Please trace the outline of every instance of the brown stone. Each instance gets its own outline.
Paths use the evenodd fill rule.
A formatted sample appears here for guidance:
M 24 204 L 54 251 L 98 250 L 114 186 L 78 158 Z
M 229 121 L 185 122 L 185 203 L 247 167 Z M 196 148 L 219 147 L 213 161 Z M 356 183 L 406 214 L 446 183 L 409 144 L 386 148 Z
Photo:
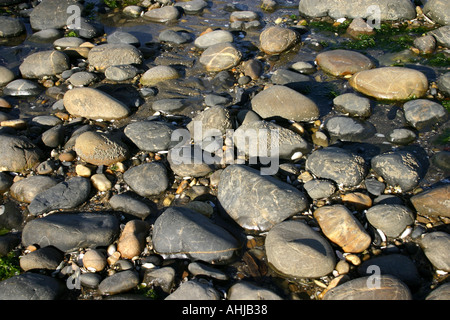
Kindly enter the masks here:
M 223 42 L 211 46 L 206 49 L 202 54 L 199 60 L 201 64 L 203 64 L 208 71 L 216 72 L 225 70 L 229 69 L 238 65 L 241 59 L 242 55 L 240 51 L 230 42 Z
M 144 249 L 146 244 L 146 238 L 148 234 L 150 226 L 147 222 L 140 220 L 130 220 L 125 226 L 120 237 L 118 242 L 117 249 L 120 253 L 123 258 L 127 259 L 131 259 L 136 256 L 140 255 Z
M 91 271 L 102 271 L 107 265 L 107 261 L 105 256 L 101 251 L 94 249 L 92 249 L 87 251 L 84 255 L 82 260 L 83 262 L 84 267 Z
M 355 192 L 353 193 L 345 194 L 341 196 L 343 202 L 349 205 L 354 207 L 357 210 L 363 210 L 371 207 L 372 205 L 372 199 L 367 195 L 359 192 Z
M 346 252 L 358 253 L 363 251 L 368 248 L 371 242 L 371 237 L 365 230 L 360 223 L 344 205 L 333 205 L 331 206 L 325 206 L 318 209 L 314 212 L 314 216 L 317 220 L 324 234 L 333 242 L 340 246 Z
M 440 186 L 420 193 L 412 197 L 411 201 L 414 207 L 418 213 L 427 216 L 441 216 L 450 217 L 450 185 L 448 184 L 446 185 Z
M 324 52 L 317 55 L 316 62 L 320 68 L 326 72 L 335 76 L 342 76 L 351 75 L 356 73 L 360 71 L 372 69 L 375 65 L 373 63 L 369 58 L 362 54 L 354 51 L 346 50 L 342 50 L 338 49 Z
M 289 49 L 295 45 L 298 40 L 296 32 L 292 30 L 278 26 L 272 26 L 261 32 L 259 40 L 260 40 L 260 46 L 261 50 L 268 54 L 279 54 Z

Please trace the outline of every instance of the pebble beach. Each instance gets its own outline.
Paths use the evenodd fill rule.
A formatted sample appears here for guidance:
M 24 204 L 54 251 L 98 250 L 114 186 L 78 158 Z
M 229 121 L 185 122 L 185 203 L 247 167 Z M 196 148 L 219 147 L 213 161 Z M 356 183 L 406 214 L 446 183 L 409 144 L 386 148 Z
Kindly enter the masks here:
M 450 179 L 450 3 L 446 0 L 339 1 L 335 0 L 180 1 L 170 0 L 44 0 L 40 1 L 0 0 L 0 283 L 0 300 L 416 300 L 450 300 Z

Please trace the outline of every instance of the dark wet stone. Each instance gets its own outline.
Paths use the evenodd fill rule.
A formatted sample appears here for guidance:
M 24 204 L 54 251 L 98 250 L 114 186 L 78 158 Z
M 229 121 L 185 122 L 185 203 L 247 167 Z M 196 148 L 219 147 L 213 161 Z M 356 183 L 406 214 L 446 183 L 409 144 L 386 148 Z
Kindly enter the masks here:
M 186 145 L 179 147 L 175 147 L 169 150 L 168 159 L 170 167 L 175 174 L 181 177 L 200 177 L 204 176 L 213 171 L 215 164 L 214 159 L 208 152 L 204 152 L 198 144 L 193 145 Z
M 83 6 L 79 2 L 75 0 L 62 0 L 60 1 L 44 0 L 35 7 L 32 12 L 30 16 L 30 22 L 32 29 L 37 30 L 41 30 L 53 28 L 60 29 L 67 25 L 68 19 L 74 14 L 73 10 L 68 10 L 69 6 L 74 5 L 79 6 L 80 12 L 83 10 Z
M 155 251 L 159 254 L 177 257 L 182 257 L 186 256 L 190 259 L 216 263 L 230 260 L 233 256 L 235 252 L 240 246 L 236 239 L 230 233 L 220 226 L 215 224 L 212 220 L 199 213 L 186 208 L 176 207 L 172 207 L 165 210 L 156 220 L 153 229 L 152 241 L 154 246 Z
M 12 81 L 7 84 L 3 91 L 4 96 L 5 95 L 16 96 L 33 96 L 37 95 L 43 91 L 43 87 L 36 83 L 32 81 L 24 79 L 18 79 Z
M 386 137 L 388 141 L 394 144 L 401 145 L 406 145 L 414 141 L 417 137 L 415 132 L 409 129 L 405 128 L 395 128 L 387 133 Z
M 145 271 L 144 277 L 142 282 L 147 284 L 147 285 L 160 287 L 164 292 L 169 293 L 172 289 L 174 285 L 176 273 L 172 267 L 161 267 L 163 268 L 150 269 Z
M 371 161 L 371 166 L 374 171 L 385 179 L 388 184 L 392 186 L 399 186 L 404 192 L 409 191 L 416 187 L 419 183 L 422 170 L 420 162 L 417 159 L 411 152 L 405 151 L 394 151 L 381 154 L 374 157 Z
M 361 276 L 370 276 L 373 272 L 375 267 L 379 267 L 380 274 L 385 275 L 390 275 L 395 277 L 406 284 L 411 287 L 417 287 L 421 281 L 421 277 L 415 264 L 413 260 L 406 255 L 398 254 L 389 254 L 387 255 L 377 256 L 365 261 L 358 267 L 358 271 Z
M 249 230 L 262 231 L 266 231 L 270 229 L 280 222 L 295 214 L 304 211 L 308 206 L 308 201 L 305 195 L 293 186 L 283 182 L 271 176 L 263 175 L 259 171 L 244 165 L 230 165 L 222 172 L 218 188 L 218 199 L 222 208 L 232 218 L 242 227 Z
M 165 298 L 165 300 L 221 300 L 221 294 L 211 285 L 194 279 L 182 283 L 175 291 Z
M 80 284 L 81 286 L 89 288 L 94 289 L 98 288 L 98 286 L 102 280 L 102 276 L 100 274 L 96 273 L 82 273 L 80 276 Z
M 61 297 L 65 290 L 65 288 L 62 282 L 52 277 L 36 273 L 29 273 L 27 272 L 7 279 L 0 282 L 0 300 L 56 300 Z
M 42 247 L 51 245 L 64 252 L 69 252 L 78 250 L 81 248 L 91 248 L 107 246 L 117 239 L 120 231 L 119 222 L 112 214 L 100 213 L 58 213 L 49 215 L 42 218 L 37 218 L 27 223 L 24 228 L 22 234 L 22 243 L 25 247 L 31 245 L 36 244 Z
M 177 2 L 174 6 L 182 8 L 183 12 L 187 14 L 197 14 L 201 12 L 204 8 L 208 6 L 208 2 L 201 0 L 190 0 L 192 1 L 181 2 Z
M 228 291 L 228 295 L 227 299 L 230 300 L 274 300 L 284 300 L 281 296 L 274 292 L 268 289 L 252 283 L 245 281 L 240 281 L 230 287 Z
M 20 267 L 25 271 L 40 269 L 51 270 L 55 270 L 63 260 L 64 257 L 61 251 L 52 246 L 47 246 L 38 249 L 27 254 L 23 256 L 20 260 Z
M 166 168 L 160 163 L 154 162 L 152 163 L 147 163 L 143 164 L 130 168 L 125 172 L 123 176 L 124 180 L 130 187 L 134 191 L 138 194 L 144 197 L 148 197 L 161 194 L 164 191 L 169 187 L 169 183 L 168 174 Z
M 362 157 L 344 149 L 333 147 L 327 147 L 313 152 L 308 158 L 306 162 L 306 169 L 310 171 L 315 175 L 320 178 L 330 179 L 339 184 L 350 187 L 359 185 L 366 176 L 365 160 Z
M 20 72 L 24 78 L 35 79 L 41 78 L 45 76 L 52 76 L 60 74 L 64 71 L 70 69 L 70 64 L 69 59 L 67 55 L 59 51 L 53 50 L 48 51 L 41 51 L 30 55 L 25 58 L 23 62 L 20 66 Z
M 3 193 L 9 190 L 9 189 L 13 183 L 13 177 L 4 172 L 0 172 L 0 193 Z
M 415 217 L 412 211 L 408 207 L 401 205 L 378 204 L 367 210 L 366 215 L 367 219 L 371 225 L 380 230 L 384 232 L 388 237 L 396 237 L 400 236 L 403 231 L 409 226 L 413 225 Z
M 4 38 L 15 37 L 20 35 L 26 32 L 25 26 L 21 20 L 14 18 L 5 16 L 1 16 L 0 19 L 0 38 Z
M 155 152 L 167 150 L 174 146 L 177 142 L 172 140 L 172 135 L 175 128 L 169 124 L 158 121 L 139 121 L 130 124 L 125 127 L 124 132 L 127 137 L 141 150 L 151 152 Z
M 169 29 L 168 29 L 161 31 L 158 37 L 158 38 L 160 42 L 164 42 L 176 44 L 178 45 L 186 43 L 191 41 L 193 39 L 192 38 L 191 34 L 186 31 L 177 31 Z
M 331 196 L 336 190 L 335 186 L 331 181 L 319 179 L 312 179 L 314 180 L 307 181 L 304 185 L 304 187 L 309 196 L 313 199 L 318 199 L 327 198 Z
M 349 114 L 349 116 L 356 117 L 370 117 L 371 112 L 370 100 L 366 98 L 353 93 L 347 93 L 338 96 L 333 99 L 334 108 L 338 111 L 345 114 Z
M 267 259 L 270 266 L 280 273 L 291 277 L 310 278 L 316 278 L 324 276 L 332 272 L 336 263 L 334 252 L 327 240 L 302 221 L 288 220 L 275 225 L 268 233 L 266 237 L 265 244 Z
M 117 194 L 110 198 L 109 203 L 113 209 L 117 211 L 121 211 L 132 215 L 142 219 L 146 218 L 152 213 L 152 209 L 145 203 L 135 198 L 128 194 Z
M 406 102 L 403 106 L 403 109 L 405 113 L 405 117 L 408 122 L 417 129 L 422 129 L 445 122 L 448 118 L 448 114 L 444 107 L 439 103 L 424 99 L 418 99 Z
M 10 190 L 11 196 L 15 199 L 20 202 L 31 203 L 34 198 L 40 193 L 58 184 L 58 180 L 48 176 L 34 175 L 36 176 L 30 176 L 16 182 L 12 185 Z
M 196 38 L 194 42 L 195 46 L 201 49 L 206 49 L 211 46 L 216 44 L 223 43 L 230 43 L 234 41 L 233 34 L 230 32 L 226 30 L 222 30 L 218 29 L 201 35 Z
M 408 287 L 403 282 L 391 275 L 382 275 L 375 277 L 373 276 L 357 278 L 346 282 L 330 290 L 324 295 L 323 300 L 412 300 L 412 295 Z
M 441 151 L 432 156 L 432 161 L 434 164 L 445 172 L 450 172 L 450 151 Z
M 367 191 L 373 195 L 377 196 L 381 195 L 384 191 L 386 186 L 385 185 L 384 183 L 374 178 L 368 178 L 364 181 Z
M 115 32 L 107 36 L 107 42 L 111 44 L 127 44 L 132 45 L 137 47 L 141 45 L 139 39 L 130 33 L 126 32 L 119 31 L 115 31 Z
M 335 116 L 328 119 L 325 123 L 325 127 L 332 139 L 338 139 L 342 141 L 346 141 L 359 142 L 363 141 L 369 138 L 375 134 L 376 130 L 374 126 L 369 122 L 345 116 Z
M 88 198 L 91 188 L 91 183 L 88 179 L 81 177 L 75 177 L 57 184 L 36 195 L 28 207 L 30 213 L 35 216 L 55 210 L 60 209 L 72 209 L 84 203 Z
M 113 295 L 129 291 L 136 287 L 139 283 L 139 276 L 137 272 L 132 270 L 127 270 L 125 271 L 118 272 L 112 275 L 105 278 L 98 286 L 98 290 L 100 294 L 105 295 Z
M 228 275 L 217 268 L 211 266 L 207 264 L 200 262 L 191 262 L 188 266 L 188 270 L 195 276 L 205 276 L 213 278 L 219 280 L 227 280 L 229 279 Z
M 0 257 L 6 256 L 7 255 L 15 248 L 19 245 L 21 241 L 20 236 L 19 234 L 11 233 L 6 233 L 8 234 L 1 235 L 0 238 Z
M 27 40 L 32 42 L 39 43 L 52 43 L 58 39 L 60 39 L 65 34 L 61 31 L 63 30 L 53 29 L 45 29 L 32 34 Z

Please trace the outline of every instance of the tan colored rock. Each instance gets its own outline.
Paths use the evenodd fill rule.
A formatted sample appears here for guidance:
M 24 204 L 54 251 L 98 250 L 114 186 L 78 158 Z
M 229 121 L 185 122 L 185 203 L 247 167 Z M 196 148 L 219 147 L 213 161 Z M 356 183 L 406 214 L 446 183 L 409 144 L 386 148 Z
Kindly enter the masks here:
M 107 265 L 107 261 L 105 255 L 100 251 L 95 249 L 91 249 L 86 252 L 83 257 L 82 261 L 85 268 L 91 271 L 97 272 L 98 271 L 102 271 Z
M 120 237 L 118 242 L 117 249 L 120 253 L 123 258 L 127 259 L 131 259 L 136 256 L 140 255 L 144 249 L 146 244 L 146 238 L 148 234 L 150 226 L 147 222 L 140 220 L 130 220 L 125 226 Z
M 371 237 L 365 230 L 360 223 L 344 205 L 333 205 L 331 206 L 324 206 L 318 209 L 314 212 L 314 216 L 317 220 L 323 232 L 327 238 L 341 247 L 346 252 L 358 253 L 363 251 L 368 248 L 371 242 Z
M 89 163 L 96 165 L 109 165 L 126 160 L 129 154 L 128 149 L 123 143 L 112 138 L 102 133 L 87 131 L 89 132 L 82 133 L 76 140 L 74 148 L 80 158 Z
M 238 65 L 241 59 L 242 55 L 240 51 L 230 42 L 223 42 L 211 46 L 206 49 L 202 54 L 199 59 L 200 63 L 204 65 L 207 71 L 217 72 L 229 69 Z
M 142 76 L 140 80 L 140 83 L 144 86 L 153 86 L 160 82 L 173 79 L 176 79 L 180 77 L 180 75 L 177 71 L 177 70 L 172 67 L 168 66 L 160 65 L 161 66 L 156 66 L 151 68 L 145 72 Z
M 298 40 L 298 37 L 295 31 L 285 28 L 278 26 L 272 26 L 261 32 L 259 40 L 260 40 L 260 46 L 261 50 L 268 54 L 278 54 L 283 52 L 293 47 Z
M 107 178 L 105 174 L 101 173 L 97 173 L 99 174 L 95 174 L 91 177 L 91 181 L 93 185 L 97 190 L 102 192 L 110 190 L 112 187 L 112 182 Z
M 372 97 L 383 100 L 407 100 L 422 97 L 428 89 L 428 82 L 427 78 L 422 72 L 415 70 L 402 67 L 383 67 L 369 70 L 365 70 L 355 74 L 349 79 L 349 83 L 355 90 Z
M 343 202 L 354 207 L 357 210 L 363 210 L 371 207 L 372 205 L 372 200 L 368 195 L 358 192 L 353 192 L 355 193 L 350 193 L 342 195 L 341 197 Z
M 351 75 L 356 73 L 360 71 L 372 69 L 375 65 L 369 58 L 362 54 L 358 52 L 347 50 L 343 50 L 339 49 L 324 52 L 317 55 L 316 62 L 320 68 L 326 72 L 335 76 L 342 76 Z
M 445 185 L 441 186 L 422 192 L 411 197 L 411 201 L 414 207 L 418 213 L 427 216 L 441 216 L 450 217 L 450 184 Z
M 96 120 L 101 119 L 108 121 L 122 119 L 128 117 L 130 112 L 127 106 L 118 100 L 99 90 L 91 88 L 75 88 L 65 93 L 63 100 L 64 105 L 66 109 L 71 115 L 76 116 L 84 117 L 84 118 Z

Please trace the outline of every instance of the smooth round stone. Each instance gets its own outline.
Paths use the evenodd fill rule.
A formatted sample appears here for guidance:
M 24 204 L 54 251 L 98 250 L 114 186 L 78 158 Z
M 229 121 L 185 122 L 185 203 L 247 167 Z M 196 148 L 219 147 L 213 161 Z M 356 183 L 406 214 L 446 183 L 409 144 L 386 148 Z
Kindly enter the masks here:
M 368 8 L 375 3 L 371 0 L 323 0 L 318 3 L 314 0 L 302 0 L 299 4 L 299 13 L 308 17 L 321 17 L 328 16 L 334 19 L 339 19 L 345 17 L 352 19 L 355 18 L 367 18 L 372 17 L 373 11 Z M 376 4 L 380 13 L 379 18 L 383 21 L 410 20 L 416 18 L 415 6 L 408 0 L 379 0 Z
M 175 6 L 178 7 L 182 8 L 183 12 L 187 14 L 196 14 L 201 12 L 204 8 L 208 6 L 208 2 L 201 0 L 190 0 L 192 1 L 180 2 L 175 3 Z
M 414 141 L 417 137 L 415 132 L 409 129 L 405 128 L 397 128 L 390 131 L 386 134 L 386 137 L 388 141 L 394 144 L 401 145 L 406 145 Z
M 319 179 L 314 179 L 304 183 L 304 188 L 308 195 L 309 196 L 313 199 L 318 199 L 327 198 L 331 196 L 336 191 L 336 187 L 335 186 L 331 181 Z
M 89 131 L 79 135 L 76 140 L 74 148 L 77 154 L 82 160 L 95 165 L 111 165 L 126 160 L 129 155 L 128 147 L 120 141 L 103 133 Z
M 115 31 L 115 32 L 107 36 L 107 42 L 111 44 L 127 44 L 132 45 L 137 47 L 141 44 L 140 43 L 139 39 L 133 35 L 127 32 Z
M 124 173 L 123 177 L 125 182 L 129 185 L 132 190 L 141 196 L 148 197 L 158 195 L 165 191 L 169 186 L 168 174 L 166 168 L 162 164 L 155 162 L 151 163 L 147 163 L 136 166 L 129 169 Z
M 412 300 L 412 296 L 408 287 L 401 281 L 395 277 L 390 275 L 381 275 L 376 277 L 372 276 L 356 278 L 346 282 L 330 290 L 324 295 L 323 300 L 396 300 Z
M 214 163 L 214 159 L 210 159 L 204 156 L 205 154 L 199 145 L 195 144 L 196 145 L 186 145 L 179 147 L 175 147 L 169 150 L 168 157 L 167 159 L 169 163 L 170 167 L 175 174 L 181 177 L 202 177 L 208 174 L 213 171 L 215 162 Z
M 156 121 L 139 121 L 130 124 L 125 127 L 124 132 L 127 137 L 141 150 L 151 152 L 156 152 L 168 150 L 175 145 L 176 141 L 172 141 L 172 135 L 175 128 L 167 123 Z
M 356 94 L 352 93 L 348 93 L 337 96 L 333 100 L 334 108 L 338 111 L 353 117 L 361 117 L 365 118 L 371 116 L 371 110 L 370 101 L 368 98 L 362 97 Z
M 158 38 L 160 42 L 164 42 L 176 44 L 178 45 L 186 43 L 191 41 L 191 34 L 185 31 L 177 31 L 169 29 L 168 29 L 161 31 L 158 37 Z
M 290 29 L 285 28 L 278 26 L 270 26 L 261 32 L 259 39 L 260 45 L 261 50 L 270 55 L 279 54 L 286 51 L 292 47 L 297 43 L 298 39 L 296 32 Z
M 176 112 L 182 110 L 185 106 L 185 101 L 184 99 L 172 98 L 168 98 L 166 99 L 162 99 L 154 101 L 152 105 L 152 109 L 155 111 L 161 111 L 170 113 L 172 112 Z
M 63 102 L 66 109 L 71 115 L 95 120 L 102 119 L 108 121 L 122 119 L 128 117 L 130 111 L 126 105 L 109 95 L 99 90 L 87 87 L 85 88 L 77 88 L 67 91 L 64 95 Z
M 176 274 L 175 270 L 171 267 L 164 267 L 160 268 L 154 269 L 149 269 L 145 271 L 144 278 L 142 282 L 150 286 L 156 286 L 161 288 L 165 293 L 170 293 L 174 285 L 175 278 Z
M 52 76 L 60 74 L 64 71 L 70 69 L 70 63 L 69 59 L 67 55 L 59 51 L 53 50 L 48 51 L 43 51 L 34 53 L 25 58 L 19 68 L 21 73 L 24 78 L 32 79 L 36 79 L 41 78 L 45 76 Z
M 318 119 L 319 115 L 319 110 L 316 104 L 312 100 L 298 92 L 285 86 L 275 85 L 262 91 L 255 95 L 251 101 L 251 109 L 263 118 L 275 118 L 280 117 L 289 120 L 304 122 L 312 121 Z
M 2 147 L 2 155 L 0 158 L 0 171 L 4 171 L 21 172 L 32 168 L 39 163 L 42 155 L 42 151 L 26 138 L 19 137 L 6 135 L 0 135 L 0 144 Z
M 163 81 L 180 78 L 180 75 L 176 69 L 172 67 L 168 66 L 161 65 L 157 66 L 151 68 L 144 73 L 140 79 L 140 83 L 144 86 L 153 86 Z
M 98 173 L 91 176 L 90 179 L 92 184 L 95 189 L 101 192 L 105 192 L 112 189 L 112 182 L 108 179 L 106 175 L 102 173 Z
M 316 60 L 317 65 L 323 70 L 327 73 L 336 76 L 341 76 L 352 75 L 360 71 L 367 70 L 374 68 L 375 66 L 374 64 L 369 58 L 362 54 L 354 51 L 338 49 L 324 52 L 317 55 Z
M 168 296 L 164 299 L 167 300 L 221 300 L 221 294 L 210 284 L 204 283 L 197 280 L 189 280 L 185 282 L 182 282 L 178 288 Z
M 181 15 L 179 10 L 174 6 L 164 6 L 164 7 L 153 9 L 146 12 L 143 17 L 153 22 L 165 23 L 168 22 L 173 22 L 177 21 L 180 17 Z
M 64 284 L 56 278 L 38 273 L 26 272 L 7 279 L 0 282 L 0 300 L 56 300 L 62 297 L 65 290 Z
M 249 230 L 262 231 L 270 230 L 280 222 L 304 210 L 308 207 L 308 201 L 305 195 L 300 191 L 291 185 L 278 180 L 271 176 L 263 175 L 258 171 L 244 165 L 230 165 L 221 173 L 218 189 L 218 199 L 221 206 L 231 218 L 232 218 L 242 227 Z
M 365 261 L 360 265 L 358 269 L 358 273 L 362 276 L 369 276 L 373 273 L 374 267 L 378 267 L 381 274 L 391 275 L 395 277 L 406 284 L 411 287 L 415 287 L 420 284 L 421 277 L 415 264 L 412 259 L 405 255 L 399 254 L 389 254 L 374 257 L 369 259 Z
M 187 257 L 194 260 L 200 260 L 211 263 L 217 263 L 230 260 L 239 246 L 238 242 L 230 233 L 220 226 L 213 223 L 213 221 L 201 214 L 186 208 L 176 207 L 170 207 L 163 212 L 157 219 L 154 224 L 152 238 L 154 249 L 158 254 L 174 257 Z
M 108 246 L 115 241 L 119 234 L 120 230 L 119 221 L 111 214 L 98 212 L 94 213 L 61 213 L 48 215 L 44 217 L 30 221 L 25 226 L 22 233 L 22 243 L 25 247 L 31 245 L 36 244 L 41 247 L 48 246 L 53 246 L 66 253 L 78 250 L 81 248 L 92 248 Z
M 265 245 L 268 264 L 278 272 L 289 277 L 312 278 L 316 278 L 324 276 L 332 272 L 336 263 L 334 252 L 327 240 L 303 222 L 294 220 L 282 222 L 274 226 L 266 235 Z
M 261 300 L 284 300 L 281 296 L 274 292 L 270 290 L 265 288 L 246 281 L 240 281 L 231 286 L 228 291 L 228 295 L 227 300 L 250 300 L 254 301 Z
M 138 74 L 138 69 L 135 67 L 131 65 L 119 65 L 117 66 L 112 66 L 108 67 L 105 71 L 105 75 L 106 79 L 114 81 L 124 81 L 132 79 Z
M 450 300 L 450 283 L 447 282 L 442 284 L 438 287 L 430 292 L 426 297 L 425 300 Z
M 233 128 L 232 121 L 230 113 L 226 108 L 219 106 L 213 106 L 203 111 L 194 117 L 191 122 L 187 124 L 186 128 L 190 131 L 192 139 L 194 137 L 194 142 L 199 143 L 201 142 L 196 140 L 202 140 L 206 137 L 212 135 L 208 132 L 214 131 L 213 136 L 217 135 L 218 133 L 225 134 L 227 130 Z
M 53 47 L 61 49 L 74 48 L 78 47 L 85 42 L 85 40 L 78 37 L 63 37 L 58 39 L 53 42 Z
M 66 181 L 61 182 L 37 194 L 28 206 L 28 211 L 35 216 L 59 209 L 72 209 L 84 203 L 87 199 L 91 190 L 91 185 L 88 179 L 81 177 L 73 177 Z
M 311 151 L 312 147 L 302 136 L 291 130 L 280 126 L 274 123 L 262 120 L 263 121 L 256 121 L 241 125 L 236 130 L 234 136 L 234 144 L 239 152 L 240 152 L 251 157 L 259 157 L 261 158 L 268 157 L 272 158 L 277 157 L 284 159 L 291 160 L 293 156 L 299 153 L 303 154 L 307 154 Z
M 136 18 L 140 16 L 143 11 L 143 8 L 139 6 L 134 5 L 130 5 L 123 8 L 123 14 L 124 14 L 128 16 Z
M 416 70 L 400 67 L 382 67 L 369 70 L 361 71 L 353 75 L 349 80 L 350 86 L 362 93 L 377 99 L 386 100 L 405 100 L 422 97 L 428 89 L 428 78 L 421 72 Z
M 15 37 L 20 35 L 26 32 L 25 26 L 21 21 L 21 20 L 15 18 L 4 16 L 0 16 L 0 38 L 6 38 Z
M 35 251 L 29 253 L 24 256 L 20 259 L 20 267 L 25 271 L 40 269 L 52 270 L 56 270 L 59 265 L 63 260 L 63 256 L 62 252 L 55 248 L 51 246 L 45 246 L 47 247 L 40 248 Z
M 416 187 L 420 180 L 420 176 L 422 169 L 420 164 L 416 157 L 411 152 L 403 151 L 394 151 L 381 154 L 376 156 L 371 159 L 371 166 L 374 171 L 385 179 L 388 184 L 392 186 L 399 186 L 404 192 L 409 191 Z
M 51 115 L 52 116 L 48 116 L 42 115 L 44 116 L 37 116 L 32 118 L 32 124 L 46 127 L 53 127 L 59 124 L 62 124 L 62 120 L 59 118 L 55 116 Z
M 417 38 L 414 40 L 413 45 L 423 54 L 429 54 L 433 53 L 436 47 L 436 39 L 431 35 L 426 35 Z
M 346 31 L 346 34 L 350 35 L 353 39 L 359 40 L 362 35 L 372 35 L 376 34 L 376 32 L 372 26 L 367 23 L 364 19 L 360 18 L 354 18 L 348 27 Z
M 449 201 L 450 197 L 450 183 L 445 185 L 439 186 L 419 193 L 411 197 L 411 202 L 418 213 L 425 216 L 441 216 L 450 217 L 450 205 Z
M 359 253 L 367 249 L 371 243 L 371 238 L 362 225 L 344 205 L 332 205 L 330 206 L 323 206 L 314 211 L 314 217 L 317 221 L 322 231 L 328 239 L 342 248 L 344 252 Z
M 102 279 L 102 277 L 100 274 L 96 273 L 82 273 L 79 278 L 81 286 L 89 288 L 94 289 L 98 288 L 98 286 Z
M 224 30 L 215 30 L 201 35 L 195 39 L 194 44 L 197 48 L 205 49 L 213 45 L 221 43 L 230 43 L 234 41 L 234 39 L 232 33 L 228 31 Z
M 440 104 L 431 100 L 421 99 L 409 101 L 402 106 L 404 111 L 406 120 L 413 126 L 417 129 L 424 129 L 432 126 L 438 124 L 445 122 L 448 118 L 448 114 L 444 107 Z
M 299 61 L 292 64 L 290 68 L 300 73 L 305 74 L 311 74 L 315 72 L 316 70 L 316 68 L 310 63 L 302 61 Z
M 43 91 L 43 88 L 38 84 L 32 81 L 24 79 L 18 79 L 10 82 L 9 82 L 3 90 L 3 94 L 5 95 L 14 96 L 33 96 L 37 95 Z
M 80 71 L 82 72 L 77 72 L 72 75 L 68 80 L 71 84 L 77 87 L 87 86 L 91 84 L 97 79 L 96 75 L 90 72 Z
M 37 176 L 31 176 L 13 183 L 10 189 L 10 193 L 12 197 L 18 201 L 22 202 L 29 203 L 34 199 L 36 195 L 45 190 L 56 185 L 58 181 L 51 177 L 45 176 L 35 175 Z
M 443 0 L 430 0 L 425 3 L 425 4 L 423 8 L 423 12 L 430 18 L 435 22 L 442 25 L 449 25 L 450 23 L 450 8 L 447 1 Z
M 6 85 L 15 79 L 15 76 L 13 72 L 7 68 L 3 66 L 0 66 L 0 86 L 4 86 Z
M 113 209 L 117 211 L 121 211 L 132 215 L 142 219 L 146 218 L 152 213 L 152 209 L 145 203 L 127 194 L 117 194 L 110 198 L 109 203 Z
M 436 269 L 445 271 L 450 273 L 450 236 L 448 233 L 441 231 L 435 231 L 428 233 L 424 234 L 420 240 L 419 238 L 419 243 L 423 250 L 426 256 Z
M 103 71 L 111 66 L 118 65 L 123 65 L 134 64 L 139 65 L 142 63 L 143 55 L 135 46 L 122 43 L 117 44 L 105 44 L 99 45 L 93 48 L 89 52 L 88 57 L 88 61 L 91 66 L 98 70 Z
M 223 42 L 208 47 L 201 55 L 199 61 L 203 65 L 204 65 L 207 71 L 217 72 L 229 69 L 238 65 L 242 57 L 241 53 L 232 43 L 228 42 Z
M 105 255 L 100 250 L 94 249 L 89 249 L 91 250 L 87 250 L 82 259 L 83 265 L 86 268 L 91 271 L 97 272 L 98 271 L 102 271 L 107 265 L 107 261 Z
M 409 226 L 413 224 L 415 218 L 413 213 L 410 209 L 405 206 L 392 204 L 393 205 L 383 204 L 379 204 L 374 206 L 367 210 L 366 215 L 367 219 L 371 225 L 378 229 L 382 231 L 389 237 L 396 237 L 400 236 L 403 231 Z
M 107 277 L 99 283 L 98 289 L 99 293 L 103 295 L 113 295 L 129 291 L 136 287 L 139 283 L 139 275 L 136 271 L 130 270 L 123 271 L 119 272 Z
M 329 134 L 331 138 L 340 139 L 338 140 L 345 141 L 360 142 L 374 135 L 376 131 L 375 127 L 371 123 L 345 116 L 335 116 L 328 119 L 325 123 L 325 127 Z
M 365 177 L 366 173 L 365 162 L 363 158 L 348 151 L 347 150 L 335 147 L 327 147 L 315 151 L 309 156 L 306 162 L 306 169 L 311 172 L 319 178 L 329 179 L 340 185 L 350 187 L 359 185 Z
M 32 29 L 37 30 L 43 30 L 51 28 L 57 29 L 61 29 L 67 25 L 69 20 L 72 24 L 74 10 L 69 7 L 73 5 L 77 5 L 81 13 L 83 9 L 83 5 L 79 3 L 75 0 L 68 0 L 50 1 L 46 0 L 39 3 L 33 10 L 30 15 L 30 22 Z
M 284 85 L 296 90 L 302 91 L 302 89 L 307 88 L 311 83 L 311 78 L 306 75 L 290 70 L 281 68 L 276 70 L 272 73 L 270 80 L 273 84 L 278 85 Z

